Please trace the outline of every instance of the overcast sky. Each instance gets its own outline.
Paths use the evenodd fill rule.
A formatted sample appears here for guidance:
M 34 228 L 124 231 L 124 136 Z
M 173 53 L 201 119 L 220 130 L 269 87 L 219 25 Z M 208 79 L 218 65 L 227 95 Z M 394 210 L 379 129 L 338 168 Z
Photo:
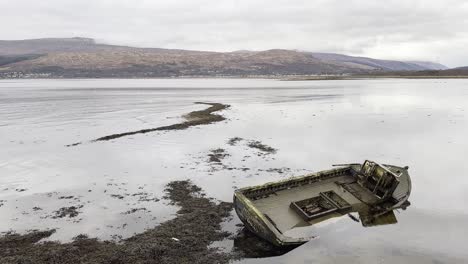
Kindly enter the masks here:
M 308 0 L 301 1 L 294 0 L 0 0 L 0 39 L 20 39 L 50 37 L 70 37 L 77 36 L 94 38 L 101 42 L 136 46 L 203 50 L 230 51 L 243 49 L 256 50 L 279 48 L 326 52 L 333 52 L 387 59 L 412 60 L 429 60 L 442 63 L 452 67 L 468 65 L 468 1 L 464 0 Z

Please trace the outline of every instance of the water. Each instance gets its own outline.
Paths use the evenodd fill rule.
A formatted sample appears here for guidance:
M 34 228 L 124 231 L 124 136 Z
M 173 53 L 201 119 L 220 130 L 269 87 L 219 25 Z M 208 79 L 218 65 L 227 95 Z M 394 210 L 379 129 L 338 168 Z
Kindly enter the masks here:
M 410 209 L 397 214 L 399 224 L 381 227 L 364 228 L 346 217 L 308 230 L 320 237 L 281 257 L 243 260 L 248 263 L 304 263 L 443 262 L 456 263 L 468 261 L 465 243 L 468 232 L 468 164 L 466 160 L 468 153 L 468 80 L 365 80 L 288 82 L 273 80 L 166 79 L 160 80 L 0 80 L 0 205 L 0 232 L 11 230 L 22 232 L 32 229 L 59 228 L 50 239 L 66 241 L 81 233 L 106 239 L 130 236 L 172 218 L 177 209 L 164 200 L 164 185 L 173 180 L 190 179 L 205 190 L 208 196 L 229 202 L 236 188 L 329 168 L 336 163 L 360 162 L 366 159 L 410 167 L 413 184 Z M 231 108 L 222 112 L 227 121 L 180 131 L 170 131 L 130 136 L 106 142 L 90 143 L 68 148 L 64 145 L 117 133 L 161 126 L 181 122 L 183 113 L 206 108 L 195 101 L 217 102 L 231 104 Z M 225 142 L 232 137 L 257 140 L 278 149 L 277 154 L 262 156 L 242 143 L 232 147 Z M 224 162 L 226 166 L 251 170 L 223 170 L 206 163 L 208 150 L 223 147 L 229 155 Z M 83 205 L 77 218 L 52 218 L 59 207 Z M 269 168 L 289 168 L 285 173 L 267 172 Z M 235 216 L 226 226 L 233 230 L 237 220 Z M 141 197 L 162 199 L 158 201 L 140 201 Z M 139 208 L 147 208 L 133 213 L 125 212 Z M 58 199 L 64 196 L 74 196 L 69 199 Z

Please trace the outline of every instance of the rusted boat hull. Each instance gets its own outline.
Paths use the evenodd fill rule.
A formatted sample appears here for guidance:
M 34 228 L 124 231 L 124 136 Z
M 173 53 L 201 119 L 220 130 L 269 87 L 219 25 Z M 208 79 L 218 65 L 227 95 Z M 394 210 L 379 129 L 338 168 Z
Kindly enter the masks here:
M 353 212 L 358 213 L 363 226 L 371 226 L 395 223 L 396 219 L 393 210 L 400 208 L 406 209 L 409 204 L 408 200 L 411 189 L 411 183 L 406 167 L 401 167 L 389 165 L 381 165 L 371 161 L 367 161 L 362 164 L 342 165 L 336 168 L 276 182 L 272 182 L 257 186 L 243 188 L 234 192 L 234 203 L 236 212 L 240 219 L 251 232 L 275 245 L 280 247 L 291 246 L 297 246 L 309 241 L 312 237 L 290 237 L 284 233 L 296 227 L 301 227 L 318 223 L 333 217 L 338 217 Z

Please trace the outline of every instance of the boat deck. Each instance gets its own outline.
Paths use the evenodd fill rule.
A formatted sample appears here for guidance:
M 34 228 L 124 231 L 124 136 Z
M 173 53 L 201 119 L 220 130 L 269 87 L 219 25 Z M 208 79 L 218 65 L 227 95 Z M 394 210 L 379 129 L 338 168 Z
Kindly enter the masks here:
M 307 221 L 302 218 L 296 211 L 290 208 L 290 203 L 303 200 L 318 196 L 324 192 L 333 191 L 354 208 L 358 207 L 365 206 L 361 200 L 366 200 L 371 203 L 375 198 L 368 192 L 363 190 L 359 185 L 355 183 L 355 178 L 350 175 L 342 175 L 335 177 L 310 184 L 295 187 L 278 191 L 265 197 L 252 201 L 257 208 L 272 222 L 282 234 L 291 228 L 305 226 L 322 221 L 331 217 L 340 216 L 341 214 L 336 212 L 327 215 L 323 217 Z M 357 197 L 351 191 L 358 187 L 357 192 L 363 197 Z

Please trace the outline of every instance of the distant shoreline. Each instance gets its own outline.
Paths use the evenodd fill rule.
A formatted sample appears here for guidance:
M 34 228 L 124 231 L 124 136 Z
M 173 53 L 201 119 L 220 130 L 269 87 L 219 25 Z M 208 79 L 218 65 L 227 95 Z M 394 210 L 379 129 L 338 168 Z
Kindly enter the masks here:
M 391 75 L 387 76 L 383 75 L 381 76 L 314 76 L 302 77 L 282 79 L 284 81 L 303 81 L 326 80 L 354 80 L 375 79 L 468 79 L 468 75 L 466 76 L 407 76 Z
M 336 80 L 353 80 L 386 79 L 468 79 L 468 75 L 452 76 L 415 76 L 393 75 L 380 75 L 376 76 L 368 75 L 353 75 L 341 76 L 325 75 L 309 76 L 311 75 L 303 76 L 266 76 L 261 75 L 257 76 L 188 76 L 166 77 L 130 77 L 126 76 L 100 77 L 61 77 L 57 76 L 43 77 L 36 76 L 28 77 L 6 78 L 0 77 L 0 80 L 72 80 L 86 79 L 90 80 L 109 79 L 122 79 L 126 80 L 139 79 L 146 79 L 150 80 L 161 79 L 274 79 L 282 81 L 313 81 Z

